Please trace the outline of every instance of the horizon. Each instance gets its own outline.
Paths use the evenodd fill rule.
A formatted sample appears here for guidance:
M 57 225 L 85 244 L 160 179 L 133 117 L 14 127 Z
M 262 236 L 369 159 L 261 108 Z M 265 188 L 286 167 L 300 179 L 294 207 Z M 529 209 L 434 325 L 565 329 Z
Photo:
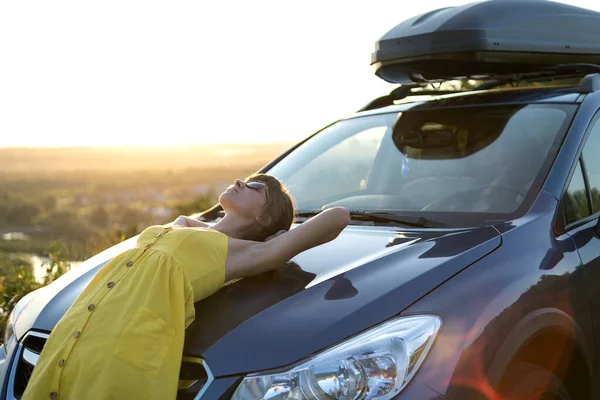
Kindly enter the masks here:
M 24 176 L 35 180 L 48 175 L 79 173 L 136 173 L 142 171 L 172 171 L 202 169 L 219 170 L 246 167 L 253 171 L 272 160 L 291 147 L 294 143 L 227 143 L 218 145 L 210 144 L 176 145 L 166 146 L 145 146 L 141 145 L 123 146 L 51 147 L 10 147 L 0 148 L 0 176 L 5 180 L 22 180 Z
M 192 143 L 155 145 L 147 144 L 117 144 L 95 145 L 59 145 L 39 146 L 17 145 L 0 145 L 0 151 L 5 150 L 65 150 L 88 149 L 106 150 L 127 148 L 128 149 L 134 149 L 136 148 L 147 149 L 182 148 L 207 146 L 214 147 L 252 146 L 292 145 L 296 143 L 292 141 L 272 141 L 267 142 L 204 142 Z

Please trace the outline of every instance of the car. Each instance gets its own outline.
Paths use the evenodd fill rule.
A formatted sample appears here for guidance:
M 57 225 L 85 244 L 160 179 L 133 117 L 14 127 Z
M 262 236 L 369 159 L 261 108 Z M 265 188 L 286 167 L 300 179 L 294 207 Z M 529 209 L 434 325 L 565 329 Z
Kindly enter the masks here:
M 295 198 L 298 211 L 295 227 L 328 207 L 343 206 L 351 211 L 351 223 L 335 240 L 300 254 L 281 268 L 230 284 L 195 305 L 196 319 L 186 332 L 178 395 L 182 399 L 379 399 L 600 399 L 600 138 L 600 13 L 549 1 L 492 0 L 432 11 L 399 24 L 379 40 L 371 59 L 377 76 L 401 86 L 295 145 L 259 171 L 281 178 Z M 113 257 L 136 244 L 136 236 L 89 259 L 49 285 L 25 296 L 12 311 L 0 355 L 1 399 L 20 399 L 48 334 L 94 275 Z M 224 215 L 219 204 L 197 216 L 211 225 Z

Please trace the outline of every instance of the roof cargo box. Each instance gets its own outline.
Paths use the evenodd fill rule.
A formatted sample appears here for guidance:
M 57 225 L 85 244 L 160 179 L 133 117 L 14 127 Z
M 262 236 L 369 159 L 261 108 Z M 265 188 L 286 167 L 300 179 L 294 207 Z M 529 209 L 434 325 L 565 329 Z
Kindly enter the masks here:
M 555 65 L 572 64 L 600 64 L 600 13 L 585 9 L 546 0 L 490 0 L 457 7 L 444 8 L 414 17 L 399 24 L 378 40 L 371 61 L 377 76 L 389 82 L 398 83 L 427 80 L 446 80 L 480 76 L 485 77 L 541 71 Z

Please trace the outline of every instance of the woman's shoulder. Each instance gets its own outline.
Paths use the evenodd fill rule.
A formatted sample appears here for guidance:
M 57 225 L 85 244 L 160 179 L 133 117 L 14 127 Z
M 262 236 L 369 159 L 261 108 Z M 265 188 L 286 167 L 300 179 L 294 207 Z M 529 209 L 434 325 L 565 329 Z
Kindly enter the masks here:
M 190 242 L 191 246 L 185 246 L 198 250 L 209 247 L 215 250 L 221 249 L 226 253 L 229 240 L 228 236 L 221 232 L 209 227 L 178 227 L 174 229 L 182 232 L 187 237 L 186 241 Z
M 220 231 L 216 230 L 209 226 L 205 227 L 180 227 L 180 229 L 185 229 L 191 231 L 199 232 L 202 235 L 210 235 L 219 236 L 224 238 L 228 238 L 228 236 Z
M 161 231 L 165 230 L 165 226 L 159 225 L 153 225 L 146 228 L 140 233 L 139 237 L 138 242 L 144 239 L 149 236 L 155 236 Z
M 214 278 L 220 287 L 224 283 L 226 261 L 228 257 L 228 237 L 223 233 L 210 228 L 200 227 L 181 227 L 174 230 L 175 235 L 182 235 L 178 238 L 173 236 L 174 242 L 174 247 L 173 256 L 178 260 L 186 275 L 195 289 L 195 293 L 205 286 L 203 282 Z

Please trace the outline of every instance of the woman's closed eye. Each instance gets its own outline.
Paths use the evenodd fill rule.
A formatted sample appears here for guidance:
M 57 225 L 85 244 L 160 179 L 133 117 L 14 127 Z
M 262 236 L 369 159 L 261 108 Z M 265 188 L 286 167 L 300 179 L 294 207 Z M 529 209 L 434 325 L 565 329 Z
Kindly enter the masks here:
M 256 181 L 249 181 L 251 182 L 246 182 L 246 186 L 254 190 L 260 191 L 264 191 L 267 202 L 268 202 L 268 193 L 266 185 L 264 183 Z

